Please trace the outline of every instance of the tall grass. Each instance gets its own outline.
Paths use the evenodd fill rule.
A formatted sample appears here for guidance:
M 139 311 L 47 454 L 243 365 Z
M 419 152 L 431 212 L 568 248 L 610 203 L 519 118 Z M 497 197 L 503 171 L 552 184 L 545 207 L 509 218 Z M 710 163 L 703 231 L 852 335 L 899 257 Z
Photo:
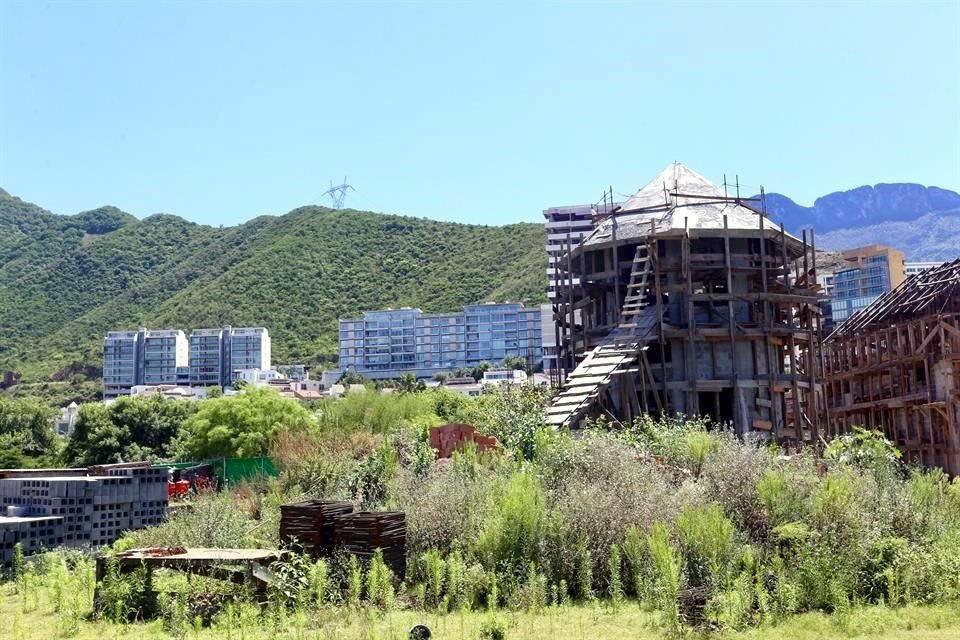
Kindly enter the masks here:
M 441 419 L 435 414 L 436 402 L 431 392 L 403 394 L 383 394 L 370 390 L 352 392 L 341 398 L 322 400 L 315 405 L 317 424 L 321 432 L 345 433 L 355 431 L 366 431 L 377 434 L 384 434 L 404 423 L 412 423 L 432 425 L 442 423 Z

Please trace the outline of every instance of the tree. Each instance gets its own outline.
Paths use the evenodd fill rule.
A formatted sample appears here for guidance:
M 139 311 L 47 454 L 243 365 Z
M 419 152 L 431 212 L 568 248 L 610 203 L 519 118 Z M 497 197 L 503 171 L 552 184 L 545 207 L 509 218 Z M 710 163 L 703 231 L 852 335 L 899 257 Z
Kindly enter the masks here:
M 526 371 L 527 367 L 527 360 L 521 356 L 509 355 L 502 360 L 502 367 L 513 370 L 521 370 Z
M 219 457 L 250 457 L 266 455 L 282 430 L 304 431 L 312 424 L 312 417 L 308 410 L 295 401 L 281 398 L 277 392 L 268 388 L 249 388 L 245 393 L 202 401 L 197 412 L 186 421 L 183 445 L 183 454 L 200 459 Z
M 109 405 L 94 403 L 81 405 L 74 432 L 68 441 L 64 456 L 68 463 L 85 465 L 142 460 L 157 460 L 171 457 L 174 453 L 174 445 L 188 417 L 196 411 L 196 404 L 188 401 L 164 399 L 161 395 L 144 398 L 121 397 Z
M 426 387 L 425 383 L 421 380 L 418 379 L 414 373 L 411 372 L 402 374 L 396 386 L 401 393 L 416 393 L 424 391 Z
M 58 441 L 51 422 L 55 415 L 54 410 L 38 401 L 29 399 L 0 399 L 0 435 L 4 447 L 11 452 L 3 466 L 11 464 L 25 464 L 25 459 L 52 455 L 56 452 Z
M 347 371 L 340 379 L 340 383 L 345 385 L 352 384 L 364 384 L 368 381 L 363 375 L 355 371 Z
M 481 361 L 478 365 L 473 368 L 470 375 L 476 380 L 478 381 L 482 379 L 484 373 L 492 368 L 491 362 L 486 361 Z

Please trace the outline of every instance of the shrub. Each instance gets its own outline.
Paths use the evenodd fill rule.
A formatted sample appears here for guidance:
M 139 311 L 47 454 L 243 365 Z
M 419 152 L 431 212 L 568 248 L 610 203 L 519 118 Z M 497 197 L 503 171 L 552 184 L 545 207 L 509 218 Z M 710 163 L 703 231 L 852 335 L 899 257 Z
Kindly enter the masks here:
M 455 465 L 448 467 L 438 467 L 423 477 L 409 470 L 399 469 L 389 487 L 391 505 L 406 512 L 407 527 L 407 548 L 409 556 L 417 558 L 429 549 L 435 549 L 444 554 L 450 553 L 458 541 L 466 542 L 472 539 L 488 519 L 492 506 L 492 493 L 495 479 L 487 474 L 475 474 L 471 471 L 459 469 Z
M 648 590 L 645 570 L 647 565 L 646 547 L 641 530 L 633 524 L 628 530 L 623 543 L 623 552 L 629 572 L 628 584 L 637 598 L 643 601 L 648 595 Z
M 593 557 L 585 542 L 582 538 L 578 543 L 576 550 L 577 567 L 576 578 L 577 597 L 582 601 L 588 601 L 594 599 Z
M 423 420 L 429 425 L 440 424 L 441 420 L 434 411 L 436 405 L 431 393 L 382 394 L 371 390 L 350 393 L 341 398 L 323 400 L 316 404 L 315 418 L 320 431 L 324 433 L 341 433 L 359 431 L 365 431 L 384 435 L 402 424 Z
M 885 438 L 881 432 L 853 426 L 851 432 L 840 436 L 833 439 L 824 452 L 825 458 L 834 460 L 843 465 L 849 465 L 861 470 L 871 472 L 879 478 L 889 478 L 898 471 L 902 455 L 895 445 Z
M 618 545 L 614 544 L 610 548 L 608 560 L 608 570 L 609 574 L 608 589 L 608 594 L 612 602 L 615 610 L 619 605 L 623 598 L 623 587 L 621 577 L 622 559 Z
M 490 435 L 494 435 L 503 445 L 517 453 L 527 460 L 531 460 L 535 457 L 539 435 L 546 430 L 553 430 L 546 426 L 546 411 L 547 391 L 531 385 L 506 385 L 493 393 L 483 396 L 474 408 L 471 422 L 477 425 L 481 430 Z
M 699 586 L 715 588 L 725 586 L 734 552 L 734 526 L 716 503 L 700 507 L 687 507 L 681 512 L 676 524 L 679 535 L 685 570 L 690 586 Z
M 384 561 L 382 551 L 378 548 L 371 559 L 366 578 L 367 600 L 373 605 L 383 609 L 389 609 L 393 607 L 394 601 L 394 591 L 393 584 L 394 576 L 391 570 Z
M 542 561 L 549 566 L 553 582 L 564 579 L 576 584 L 576 558 L 569 552 L 582 542 L 589 550 L 594 562 L 595 589 L 606 591 L 609 575 L 606 559 L 612 545 L 622 543 L 630 526 L 637 526 L 644 532 L 658 519 L 673 521 L 681 497 L 697 500 L 692 494 L 677 491 L 656 465 L 638 461 L 636 450 L 614 437 L 602 434 L 592 434 L 586 438 L 577 468 L 564 478 L 555 494 L 556 516 L 550 520 L 545 550 L 548 554 Z
M 258 528 L 259 523 L 250 513 L 238 508 L 237 502 L 232 493 L 208 490 L 199 492 L 192 501 L 192 508 L 188 510 L 178 510 L 162 525 L 128 533 L 122 541 L 134 547 L 173 546 L 219 548 L 253 548 L 265 543 L 276 543 L 276 538 L 261 540 L 257 535 L 265 533 Z
M 348 563 L 347 584 L 347 591 L 346 602 L 351 608 L 359 608 L 363 596 L 364 576 L 364 572 L 363 567 L 356 555 L 350 555 Z
M 497 567 L 504 572 L 519 576 L 530 562 L 536 562 L 546 520 L 546 511 L 544 497 L 537 477 L 530 470 L 522 470 L 514 473 L 507 482 L 493 512 L 475 544 L 476 553 L 486 561 L 488 567 Z
M 494 617 L 492 616 L 482 624 L 480 630 L 480 636 L 481 640 L 506 640 L 506 630 L 503 624 Z
M 372 509 L 382 504 L 387 499 L 387 484 L 398 468 L 398 451 L 387 442 L 359 464 L 354 470 L 349 486 L 353 499 L 363 509 Z
M 441 554 L 436 550 L 429 550 L 423 555 L 423 560 L 426 591 L 427 605 L 436 608 L 441 604 L 443 596 L 446 574 L 446 564 Z
M 660 523 L 656 523 L 651 530 L 647 537 L 648 550 L 653 563 L 654 571 L 654 581 L 658 606 L 662 614 L 664 625 L 668 632 L 674 635 L 679 635 L 680 629 L 680 617 L 678 603 L 682 574 L 682 558 L 680 554 L 671 543 L 669 533 L 666 527 Z
M 712 443 L 702 467 L 700 477 L 706 500 L 720 504 L 723 510 L 737 525 L 756 537 L 762 536 L 766 524 L 757 494 L 749 489 L 756 485 L 773 463 L 773 457 L 768 448 L 748 438 L 741 442 L 732 433 L 709 433 Z

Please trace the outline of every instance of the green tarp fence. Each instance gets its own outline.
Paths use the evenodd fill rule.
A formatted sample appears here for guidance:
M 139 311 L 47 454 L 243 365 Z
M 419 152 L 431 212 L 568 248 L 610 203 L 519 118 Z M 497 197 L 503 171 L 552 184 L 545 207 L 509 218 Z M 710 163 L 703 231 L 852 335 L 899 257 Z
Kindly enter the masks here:
M 176 469 L 184 469 L 203 464 L 211 464 L 219 481 L 229 484 L 235 484 L 239 482 L 253 480 L 259 477 L 275 477 L 279 474 L 275 463 L 270 457 L 256 457 L 252 458 L 221 458 L 198 461 L 167 463 L 162 463 L 166 466 Z

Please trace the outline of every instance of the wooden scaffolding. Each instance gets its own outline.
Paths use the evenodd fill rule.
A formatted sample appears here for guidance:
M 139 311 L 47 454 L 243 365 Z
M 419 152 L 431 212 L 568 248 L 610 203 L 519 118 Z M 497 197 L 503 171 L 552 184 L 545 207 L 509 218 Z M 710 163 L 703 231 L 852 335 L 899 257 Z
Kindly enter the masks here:
M 960 475 L 960 259 L 915 275 L 850 318 L 834 331 L 825 342 L 823 352 L 825 394 L 827 401 L 826 436 L 831 437 L 847 433 L 854 425 L 879 430 L 900 448 L 909 462 L 942 468 L 952 476 Z
M 789 440 L 818 440 L 822 402 L 818 377 L 820 325 L 813 240 L 794 238 L 749 205 L 750 199 L 730 196 L 682 165 L 673 165 L 619 209 L 597 221 L 594 232 L 557 262 L 565 278 L 555 316 L 566 382 L 550 407 L 549 421 L 556 426 L 578 427 L 585 419 L 603 416 L 618 422 L 629 421 L 641 413 L 704 415 L 733 426 L 738 432 L 761 431 Z

